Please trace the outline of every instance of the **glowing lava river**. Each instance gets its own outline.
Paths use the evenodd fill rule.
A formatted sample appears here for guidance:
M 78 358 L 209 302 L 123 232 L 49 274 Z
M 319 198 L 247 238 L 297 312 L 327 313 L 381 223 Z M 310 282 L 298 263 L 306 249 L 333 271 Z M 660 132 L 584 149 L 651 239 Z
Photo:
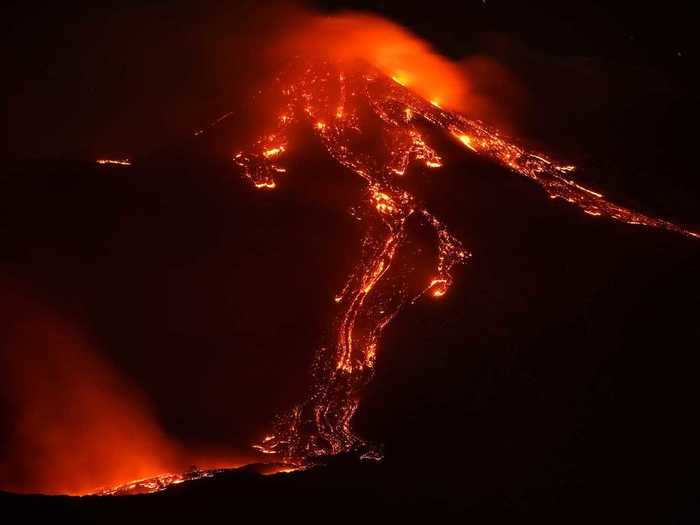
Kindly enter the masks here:
M 400 185 L 412 161 L 433 170 L 442 167 L 442 158 L 427 142 L 416 124 L 432 126 L 474 153 L 481 155 L 541 185 L 551 198 L 561 198 L 589 214 L 671 231 L 697 238 L 698 234 L 608 202 L 601 194 L 579 184 L 570 176 L 575 167 L 559 164 L 540 153 L 527 151 L 488 126 L 443 108 L 435 101 L 427 101 L 402 84 L 400 78 L 392 78 L 369 66 L 323 61 L 297 63 L 277 79 L 278 107 L 277 122 L 248 149 L 237 153 L 234 159 L 254 186 L 264 191 L 277 188 L 279 178 L 287 171 L 281 163 L 289 148 L 288 129 L 297 122 L 307 122 L 334 161 L 363 179 L 366 186 L 366 197 L 359 214 L 368 224 L 358 266 L 334 301 L 339 304 L 336 337 L 330 348 L 320 350 L 313 367 L 314 384 L 307 399 L 278 420 L 275 429 L 256 448 L 265 454 L 275 454 L 291 464 L 303 464 L 318 457 L 353 452 L 367 459 L 381 459 L 381 452 L 354 434 L 350 424 L 359 404 L 362 388 L 372 379 L 379 342 L 383 330 L 405 304 L 427 294 L 436 298 L 443 296 L 453 282 L 453 268 L 471 256 L 468 250 L 453 236 L 438 218 L 422 207 L 420 201 Z M 398 262 L 398 255 L 407 240 L 409 220 L 421 221 L 435 232 L 438 254 L 432 275 L 419 290 L 411 290 L 406 277 L 411 271 Z M 380 123 L 381 138 L 377 140 L 365 126 L 367 111 Z M 382 146 L 368 154 L 367 142 Z
M 309 466 L 329 456 L 350 453 L 364 459 L 381 460 L 381 448 L 358 437 L 352 430 L 352 419 L 358 408 L 364 388 L 372 378 L 382 332 L 404 306 L 424 296 L 440 299 L 452 285 L 454 268 L 471 257 L 468 249 L 402 184 L 412 164 L 422 164 L 425 169 L 438 170 L 443 164 L 443 158 L 430 144 L 422 130 L 432 128 L 460 146 L 540 185 L 551 199 L 563 199 L 590 215 L 666 230 L 697 239 L 699 234 L 609 202 L 602 194 L 580 184 L 572 177 L 575 167 L 556 162 L 540 152 L 530 151 L 483 123 L 442 107 L 438 100 L 428 100 L 403 84 L 401 76 L 392 76 L 368 64 L 351 61 L 322 60 L 294 62 L 269 88 L 275 119 L 249 146 L 234 153 L 233 160 L 253 186 L 265 192 L 278 188 L 287 170 L 284 163 L 291 146 L 290 135 L 293 126 L 309 127 L 340 169 L 350 170 L 365 186 L 365 197 L 352 212 L 365 226 L 365 234 L 354 272 L 348 278 L 345 286 L 334 298 L 337 309 L 333 340 L 317 352 L 312 368 L 312 383 L 306 398 L 276 420 L 271 431 L 254 448 L 285 467 L 274 472 Z M 411 225 L 417 224 L 433 232 L 436 250 L 432 271 L 424 278 L 416 279 L 416 264 L 406 252 L 411 240 Z M 215 475 L 216 471 L 192 471 L 186 474 L 168 474 L 95 492 L 102 495 L 153 492 L 184 481 Z

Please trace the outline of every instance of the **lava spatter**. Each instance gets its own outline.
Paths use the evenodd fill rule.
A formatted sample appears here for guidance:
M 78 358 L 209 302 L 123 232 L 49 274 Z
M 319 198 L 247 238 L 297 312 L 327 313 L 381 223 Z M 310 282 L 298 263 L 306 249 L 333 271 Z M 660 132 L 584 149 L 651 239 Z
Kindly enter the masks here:
M 585 213 L 672 231 L 692 237 L 699 235 L 666 221 L 640 214 L 609 202 L 601 194 L 579 184 L 570 176 L 575 167 L 558 164 L 544 155 L 528 151 L 484 124 L 443 108 L 438 103 L 422 98 L 403 85 L 400 76 L 392 78 L 369 66 L 321 61 L 312 63 L 298 63 L 276 81 L 278 118 L 276 123 L 249 148 L 236 154 L 234 159 L 254 186 L 263 189 L 274 189 L 285 170 L 280 163 L 289 146 L 288 131 L 294 123 L 307 122 L 332 158 L 365 181 L 366 197 L 361 206 L 371 217 L 362 246 L 360 260 L 342 292 L 334 298 L 339 308 L 335 339 L 330 346 L 319 351 L 313 367 L 313 385 L 306 400 L 278 419 L 274 432 L 254 447 L 263 453 L 279 455 L 289 462 L 304 463 L 317 457 L 356 451 L 366 458 L 381 459 L 381 453 L 353 433 L 350 422 L 358 407 L 362 389 L 372 377 L 379 341 L 384 329 L 405 304 L 424 295 L 440 299 L 453 283 L 453 269 L 471 255 L 436 217 L 420 205 L 415 197 L 402 188 L 401 181 L 411 163 L 419 163 L 433 170 L 442 166 L 442 158 L 426 141 L 416 125 L 419 121 L 440 130 L 474 153 L 482 155 L 539 184 L 553 198 L 560 198 L 581 208 Z M 406 241 L 408 219 L 419 215 L 436 233 L 438 257 L 432 277 L 419 294 L 411 296 L 405 283 L 395 282 L 388 286 L 379 286 L 383 281 L 398 278 L 389 276 L 398 251 Z M 368 133 L 360 116 L 361 108 L 367 105 L 380 124 L 384 149 L 377 153 L 357 146 Z

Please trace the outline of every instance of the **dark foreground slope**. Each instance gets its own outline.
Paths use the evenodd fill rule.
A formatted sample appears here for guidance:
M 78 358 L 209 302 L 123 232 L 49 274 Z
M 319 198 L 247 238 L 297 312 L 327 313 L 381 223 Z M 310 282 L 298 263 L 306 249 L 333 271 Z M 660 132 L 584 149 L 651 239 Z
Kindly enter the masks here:
M 573 494 L 557 486 L 543 487 L 526 498 L 515 498 L 505 490 L 484 495 L 484 487 L 465 471 L 460 477 L 447 473 L 450 483 L 446 483 L 445 464 L 440 465 L 442 475 L 414 470 L 411 475 L 400 475 L 390 467 L 337 459 L 335 464 L 302 472 L 264 476 L 246 469 L 219 474 L 215 478 L 197 480 L 156 494 L 116 497 L 78 497 L 0 494 L 3 512 L 29 522 L 48 519 L 67 523 L 189 523 L 216 522 L 220 520 L 267 523 L 292 520 L 304 523 L 356 523 L 364 520 L 419 521 L 449 522 L 454 519 L 471 519 L 483 523 L 510 523 L 524 518 L 545 522 L 590 523 L 611 523 L 630 520 L 646 523 L 693 523 L 698 511 L 697 505 L 688 500 L 679 505 L 664 508 L 664 512 L 651 511 L 656 501 L 636 497 L 631 501 L 626 499 L 627 487 L 619 487 L 619 495 L 604 503 L 589 494 Z M 607 483 L 602 473 L 596 481 L 603 485 Z

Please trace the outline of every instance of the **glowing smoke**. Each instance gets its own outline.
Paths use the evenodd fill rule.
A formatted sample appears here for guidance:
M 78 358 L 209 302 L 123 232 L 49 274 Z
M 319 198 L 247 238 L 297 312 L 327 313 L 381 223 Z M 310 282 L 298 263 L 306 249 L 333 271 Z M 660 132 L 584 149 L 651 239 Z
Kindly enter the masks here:
M 10 402 L 9 409 L 14 416 L 9 441 L 0 454 L 0 488 L 4 490 L 78 494 L 99 487 L 168 471 L 180 465 L 178 447 L 165 436 L 154 419 L 144 399 L 120 377 L 113 368 L 96 354 L 88 337 L 73 323 L 27 295 L 26 290 L 14 293 L 8 284 L 4 283 L 0 313 L 3 323 L 0 327 L 0 378 Z
M 438 54 L 429 44 L 397 24 L 374 15 L 349 12 L 333 16 L 307 15 L 299 28 L 282 39 L 281 44 L 273 47 L 275 53 L 283 53 L 289 56 L 299 55 L 307 58 L 323 55 L 336 62 L 365 61 L 428 100 L 434 101 L 442 106 L 461 110 L 466 109 L 467 84 L 459 65 Z

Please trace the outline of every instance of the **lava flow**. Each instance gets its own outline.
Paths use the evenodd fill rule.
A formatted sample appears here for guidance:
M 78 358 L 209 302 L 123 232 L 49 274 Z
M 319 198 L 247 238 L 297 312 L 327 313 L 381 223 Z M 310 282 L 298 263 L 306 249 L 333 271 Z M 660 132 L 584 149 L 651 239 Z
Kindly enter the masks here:
M 328 56 L 321 59 L 292 61 L 269 90 L 275 120 L 250 146 L 236 153 L 233 159 L 253 186 L 266 192 L 278 188 L 286 172 L 285 157 L 293 147 L 291 130 L 303 125 L 311 130 L 339 168 L 351 172 L 365 185 L 364 197 L 352 213 L 366 225 L 355 268 L 334 300 L 338 309 L 331 343 L 317 352 L 312 369 L 313 382 L 306 398 L 275 422 L 273 429 L 254 449 L 275 459 L 263 475 L 297 470 L 328 456 L 351 452 L 365 459 L 382 459 L 381 449 L 357 436 L 352 429 L 352 419 L 358 409 L 363 389 L 373 377 L 380 340 L 385 328 L 405 305 L 426 296 L 438 299 L 446 294 L 453 282 L 453 270 L 472 256 L 466 248 L 405 184 L 410 168 L 418 163 L 424 171 L 442 168 L 443 158 L 431 145 L 424 129 L 436 130 L 472 154 L 480 155 L 539 184 L 552 199 L 562 199 L 588 214 L 675 232 L 695 239 L 699 234 L 609 202 L 602 194 L 579 183 L 573 178 L 574 166 L 559 163 L 538 152 L 531 151 L 481 121 L 470 119 L 453 109 L 462 107 L 463 85 L 453 66 L 432 52 L 429 47 L 387 21 L 349 15 L 314 20 L 304 35 L 289 45 L 306 58 L 322 46 Z M 224 470 L 219 465 L 173 474 L 182 464 L 169 459 L 139 466 L 106 478 L 115 482 L 96 491 L 83 481 L 70 491 L 77 494 L 118 495 L 154 492 L 187 481 L 211 477 Z M 410 253 L 416 224 L 434 236 L 435 259 L 430 272 L 423 274 Z M 166 449 L 157 430 L 144 423 L 144 445 L 127 440 L 124 449 L 136 457 L 149 457 L 143 450 Z M 131 160 L 106 158 L 95 161 L 109 170 L 130 166 Z M 232 114 L 228 112 L 207 128 L 194 132 L 198 137 Z
M 581 185 L 571 177 L 574 167 L 560 164 L 539 153 L 529 151 L 479 121 L 469 119 L 417 94 L 404 84 L 400 75 L 389 76 L 375 67 L 351 61 L 321 60 L 298 62 L 277 79 L 273 89 L 278 101 L 276 123 L 247 149 L 236 154 L 233 158 L 256 189 L 275 189 L 286 170 L 282 162 L 290 147 L 289 128 L 302 122 L 311 127 L 333 159 L 365 181 L 367 195 L 359 210 L 369 225 L 362 246 L 359 264 L 334 302 L 340 304 L 335 339 L 330 348 L 320 350 L 313 366 L 313 385 L 307 399 L 276 421 L 274 432 L 254 447 L 265 454 L 274 454 L 288 462 L 302 464 L 321 456 L 355 451 L 364 458 L 379 459 L 382 452 L 354 434 L 350 423 L 357 409 L 362 389 L 373 376 L 378 343 L 384 329 L 405 303 L 427 294 L 436 298 L 443 296 L 453 282 L 453 268 L 471 255 L 444 225 L 400 184 L 413 161 L 433 170 L 442 166 L 442 157 L 428 144 L 417 124 L 436 128 L 473 153 L 480 154 L 541 185 L 551 198 L 560 198 L 581 208 L 585 213 L 677 232 L 694 238 L 699 235 L 668 222 L 641 214 L 606 201 L 602 194 Z M 399 251 L 408 239 L 407 220 L 417 217 L 435 231 L 438 255 L 432 276 L 417 293 L 411 295 L 405 274 L 391 273 Z M 360 114 L 367 106 L 379 123 L 385 151 L 369 154 L 365 145 L 372 140 Z

